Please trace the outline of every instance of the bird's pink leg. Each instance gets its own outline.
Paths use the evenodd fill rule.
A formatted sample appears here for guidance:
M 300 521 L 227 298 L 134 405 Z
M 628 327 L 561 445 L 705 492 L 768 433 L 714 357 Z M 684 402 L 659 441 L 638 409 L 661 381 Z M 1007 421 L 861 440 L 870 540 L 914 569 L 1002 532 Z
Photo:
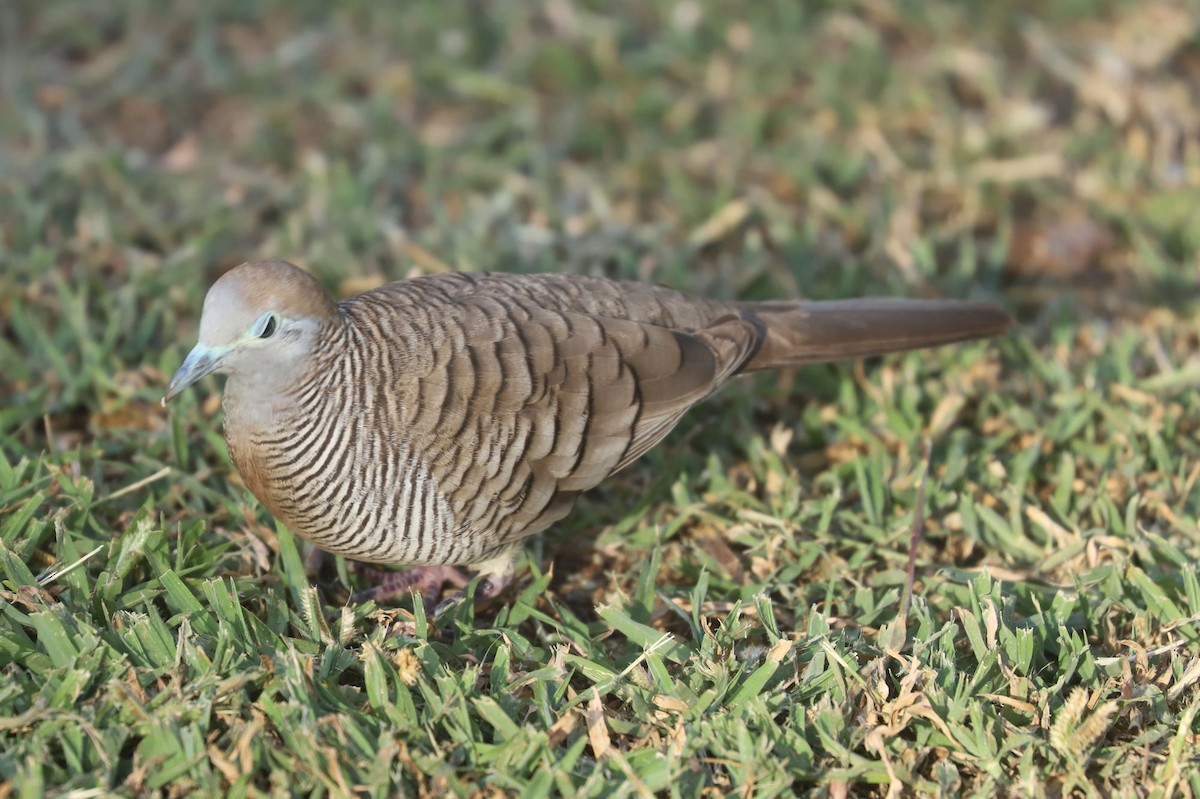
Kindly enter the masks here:
M 477 607 L 500 595 L 510 583 L 513 576 L 512 572 L 482 576 L 476 588 L 474 595 L 474 603 Z M 462 587 L 451 596 L 436 605 L 431 616 L 435 618 L 448 609 L 466 599 L 466 588 Z
M 381 601 L 403 596 L 411 592 L 420 594 L 427 611 L 436 603 L 444 585 L 449 584 L 460 589 L 468 583 L 469 579 L 463 572 L 453 566 L 437 565 L 420 566 L 401 571 L 393 571 L 378 569 L 356 562 L 348 562 L 348 567 L 355 573 L 365 575 L 375 583 L 372 587 L 354 593 L 350 598 L 351 602 L 359 603 L 371 600 Z
M 361 603 L 370 600 L 382 601 L 415 592 L 420 594 L 428 617 L 433 618 L 465 599 L 469 578 L 461 569 L 445 565 L 425 565 L 398 571 L 380 569 L 355 561 L 348 561 L 347 566 L 353 573 L 364 575 L 375 584 L 371 587 L 355 593 L 350 598 L 351 602 Z M 513 579 L 516 554 L 520 551 L 519 545 L 508 547 L 484 561 L 470 564 L 469 568 L 480 577 L 474 593 L 474 605 L 480 606 L 500 595 Z M 443 586 L 448 584 L 458 589 L 448 599 L 438 602 Z
M 515 571 L 514 562 L 519 545 L 504 550 L 485 561 L 470 565 L 478 574 L 479 580 L 474 593 L 474 603 L 477 608 L 500 595 L 511 582 Z M 464 585 L 451 596 L 437 605 L 432 613 L 435 618 L 446 610 L 462 601 L 466 598 L 466 586 Z

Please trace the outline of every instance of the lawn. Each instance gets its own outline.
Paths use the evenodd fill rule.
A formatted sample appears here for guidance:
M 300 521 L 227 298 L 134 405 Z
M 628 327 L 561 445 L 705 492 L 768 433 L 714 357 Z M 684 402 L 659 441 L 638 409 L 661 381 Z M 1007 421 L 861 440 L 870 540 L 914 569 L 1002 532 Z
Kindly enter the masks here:
M 1153 0 L 754 2 L 326 3 L 273 0 L 12 0 L 0 15 L 0 796 L 794 796 L 1195 796 L 1200 794 L 1200 444 L 1200 14 L 1190 4 Z M 583 499 L 572 515 L 530 544 L 513 587 L 494 605 L 460 607 L 433 624 L 413 602 L 347 604 L 363 578 L 332 560 L 311 580 L 304 546 L 257 504 L 231 467 L 222 437 L 218 379 L 210 378 L 164 410 L 157 400 L 195 338 L 203 292 L 227 267 L 261 257 L 301 263 L 341 297 L 402 277 L 446 270 L 563 271 L 633 278 L 725 298 L 889 296 L 971 297 L 1003 303 L 1020 324 L 1000 340 L 740 379 L 694 411 L 660 447 Z M 912 606 L 903 611 L 913 530 L 918 534 Z

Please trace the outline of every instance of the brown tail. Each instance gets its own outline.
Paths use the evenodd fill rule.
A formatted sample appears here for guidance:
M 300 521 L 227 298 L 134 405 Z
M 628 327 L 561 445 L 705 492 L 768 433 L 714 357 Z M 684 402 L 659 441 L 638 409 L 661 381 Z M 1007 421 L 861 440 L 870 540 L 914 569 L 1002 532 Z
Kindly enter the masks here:
M 750 371 L 871 356 L 994 336 L 1006 332 L 1013 320 L 1004 310 L 990 303 L 973 301 L 886 299 L 867 298 L 850 300 L 785 303 L 745 303 L 740 308 L 758 318 L 767 329 L 763 344 L 742 371 Z

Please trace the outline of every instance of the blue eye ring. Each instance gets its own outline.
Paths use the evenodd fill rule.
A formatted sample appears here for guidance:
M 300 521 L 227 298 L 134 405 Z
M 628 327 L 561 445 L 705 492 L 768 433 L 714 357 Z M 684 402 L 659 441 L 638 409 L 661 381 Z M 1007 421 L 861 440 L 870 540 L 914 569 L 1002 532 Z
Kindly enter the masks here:
M 261 339 L 267 339 L 273 336 L 278 331 L 278 323 L 275 314 L 266 314 L 259 322 L 256 326 L 260 329 L 256 336 Z

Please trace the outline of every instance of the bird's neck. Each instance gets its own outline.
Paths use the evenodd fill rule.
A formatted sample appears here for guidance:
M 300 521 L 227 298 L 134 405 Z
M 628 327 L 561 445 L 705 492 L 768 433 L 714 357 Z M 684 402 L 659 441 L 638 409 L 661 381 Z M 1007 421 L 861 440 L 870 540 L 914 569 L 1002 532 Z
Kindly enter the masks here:
M 263 440 L 278 439 L 297 427 L 297 419 L 303 415 L 294 387 L 296 383 L 294 373 L 286 381 L 281 370 L 265 363 L 260 370 L 250 374 L 240 373 L 230 375 L 226 381 L 223 398 L 224 432 L 230 455 L 247 487 L 278 518 L 291 522 L 278 500 L 280 488 L 273 476 L 262 445 Z
M 330 354 L 343 352 L 345 331 L 340 319 L 331 324 L 324 324 L 287 348 L 272 353 L 264 352 L 230 370 L 224 389 L 224 406 L 227 426 L 231 424 L 248 432 L 266 432 L 288 422 L 308 396 L 314 396 L 313 383 L 324 383 L 336 368 L 337 357 L 330 359 Z
M 259 430 L 268 425 L 282 412 L 295 405 L 294 386 L 296 382 L 295 367 L 266 361 L 257 366 L 252 373 L 229 374 L 225 384 L 223 402 L 227 423 L 233 422 L 236 426 Z

